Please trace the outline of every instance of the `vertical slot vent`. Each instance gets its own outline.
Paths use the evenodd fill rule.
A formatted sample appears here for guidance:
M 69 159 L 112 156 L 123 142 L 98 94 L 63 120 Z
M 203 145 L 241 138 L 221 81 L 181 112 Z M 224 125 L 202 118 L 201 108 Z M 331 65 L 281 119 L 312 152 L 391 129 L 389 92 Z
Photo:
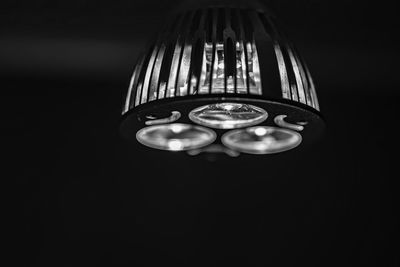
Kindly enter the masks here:
M 149 101 L 152 101 L 157 99 L 158 95 L 159 77 L 160 77 L 161 66 L 165 51 L 165 45 L 162 44 L 158 52 L 154 65 L 151 79 L 149 97 Z
M 309 82 L 308 82 L 306 73 L 304 69 L 303 62 L 302 63 L 297 53 L 296 49 L 293 48 L 294 57 L 295 57 L 300 72 L 300 76 L 302 80 L 305 96 L 306 100 L 306 104 L 312 106 L 313 108 L 313 101 L 311 100 L 311 96 Z
M 196 44 L 195 42 L 194 50 L 192 54 L 192 62 L 191 71 L 192 73 L 190 81 L 190 87 L 189 94 L 194 95 L 192 94 L 197 94 L 198 86 L 199 82 L 199 78 L 201 70 L 202 64 L 203 51 L 202 51 L 204 46 L 203 41 L 202 39 L 197 39 Z
M 286 99 L 291 99 L 290 85 L 286 69 L 286 65 L 283 56 L 282 51 L 280 46 L 276 41 L 274 47 L 277 59 L 279 71 L 280 73 L 281 83 L 282 93 L 282 97 Z
M 135 67 L 134 71 L 131 78 L 125 103 L 122 114 L 126 113 L 127 111 L 135 106 L 135 100 L 138 89 L 137 88 L 138 81 L 140 73 L 142 68 L 143 62 L 145 57 L 143 55 L 139 60 Z
M 306 100 L 305 95 L 303 84 L 301 77 L 299 66 L 298 67 L 297 61 L 290 47 L 289 46 L 287 47 L 290 59 L 293 68 L 294 76 L 295 74 L 296 85 L 298 96 L 298 98 L 300 102 L 306 104 Z
M 153 51 L 150 58 L 147 68 L 144 80 L 142 92 L 141 99 L 140 103 L 142 104 L 147 102 L 148 100 L 148 94 L 151 76 L 152 74 L 155 61 L 158 51 L 158 47 L 154 47 Z
M 171 65 L 168 82 L 166 97 L 174 97 L 175 95 L 176 82 L 178 74 L 179 63 L 180 57 L 181 59 L 182 47 L 181 38 L 178 38 L 175 47 L 172 60 Z
M 154 44 L 138 62 L 132 74 L 125 103 L 122 112 L 126 113 L 131 109 L 142 104 L 160 99 L 198 95 L 216 94 L 261 95 L 266 99 L 271 99 L 275 100 L 281 98 L 305 104 L 319 110 L 319 106 L 313 81 L 304 62 L 282 32 L 278 31 L 276 20 L 266 12 L 248 9 L 215 7 L 213 8 L 201 9 L 179 14 L 165 27 Z

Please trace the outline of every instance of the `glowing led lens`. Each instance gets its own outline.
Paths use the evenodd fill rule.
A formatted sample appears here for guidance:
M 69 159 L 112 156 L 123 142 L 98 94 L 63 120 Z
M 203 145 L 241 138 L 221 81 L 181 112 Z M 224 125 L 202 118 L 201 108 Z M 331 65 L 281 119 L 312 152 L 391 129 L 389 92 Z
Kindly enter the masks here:
M 195 109 L 190 112 L 189 117 L 192 121 L 201 125 L 219 129 L 231 129 L 238 128 L 255 125 L 260 123 L 268 118 L 268 113 L 264 109 L 257 107 L 253 105 L 237 103 L 217 103 L 215 104 L 211 104 L 199 107 Z
M 139 142 L 149 147 L 157 149 L 173 151 L 180 151 L 198 148 L 211 144 L 216 138 L 215 132 L 209 129 L 203 127 L 186 124 L 174 123 L 175 124 L 154 125 L 142 129 L 137 132 L 136 137 Z
M 222 141 L 225 146 L 237 151 L 252 154 L 268 154 L 277 153 L 292 149 L 299 145 L 303 139 L 300 134 L 292 130 L 266 126 L 257 126 L 250 128 L 230 131 L 222 136 Z

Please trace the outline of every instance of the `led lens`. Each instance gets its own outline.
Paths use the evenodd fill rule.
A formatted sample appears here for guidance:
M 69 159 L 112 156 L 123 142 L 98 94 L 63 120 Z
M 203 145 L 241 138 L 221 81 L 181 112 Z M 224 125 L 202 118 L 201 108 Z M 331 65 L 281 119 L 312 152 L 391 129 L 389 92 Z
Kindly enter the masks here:
M 189 117 L 192 121 L 201 125 L 219 129 L 231 129 L 244 127 L 258 124 L 267 119 L 268 113 L 264 109 L 251 105 L 247 104 L 235 103 L 216 103 L 199 107 L 193 110 L 189 113 Z
M 249 128 L 231 131 L 223 135 L 222 140 L 223 144 L 231 149 L 250 154 L 268 154 L 277 153 L 292 149 L 299 145 L 303 139 L 300 134 L 292 130 L 266 126 L 257 126 Z
M 136 137 L 139 142 L 149 147 L 157 149 L 173 151 L 180 151 L 193 149 L 202 147 L 212 143 L 216 138 L 215 132 L 209 129 L 203 127 L 186 124 L 175 123 L 171 124 L 157 125 L 144 128 L 137 132 Z

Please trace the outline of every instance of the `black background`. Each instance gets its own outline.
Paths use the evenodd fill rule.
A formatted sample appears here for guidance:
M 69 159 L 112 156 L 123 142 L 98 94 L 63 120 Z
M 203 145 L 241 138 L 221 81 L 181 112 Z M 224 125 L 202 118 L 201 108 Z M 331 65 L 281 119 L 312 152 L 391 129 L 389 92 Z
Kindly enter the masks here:
M 164 13 L 180 1 L 145 0 L 85 1 L 3 1 L 0 5 L 0 60 L 3 150 L 7 156 L 2 177 L 15 183 L 16 189 L 4 204 L 11 209 L 13 215 L 6 218 L 14 226 L 5 230 L 12 235 L 13 262 L 17 265 L 87 266 L 102 265 L 159 266 L 399 266 L 398 202 L 398 145 L 399 59 L 395 5 L 384 1 L 374 3 L 347 1 L 270 1 L 270 6 L 286 26 L 286 30 L 308 63 L 317 85 L 321 108 L 329 128 L 324 138 L 313 147 L 279 155 L 209 161 L 176 153 L 142 152 L 119 137 L 118 128 L 121 108 L 135 60 L 146 46 L 146 42 L 163 22 Z

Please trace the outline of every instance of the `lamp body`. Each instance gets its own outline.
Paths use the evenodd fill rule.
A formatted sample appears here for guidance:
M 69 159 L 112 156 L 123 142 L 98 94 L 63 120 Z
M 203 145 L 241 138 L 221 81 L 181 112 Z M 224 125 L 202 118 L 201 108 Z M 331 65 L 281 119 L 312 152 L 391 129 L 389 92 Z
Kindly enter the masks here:
M 301 129 L 302 135 L 312 139 L 321 132 L 324 124 L 319 112 L 319 105 L 313 80 L 306 65 L 294 47 L 280 30 L 276 18 L 266 10 L 225 5 L 183 10 L 174 14 L 145 53 L 139 59 L 134 70 L 123 109 L 123 121 L 121 125 L 122 134 L 131 140 L 141 128 L 154 124 L 176 122 L 183 123 L 198 123 L 193 114 L 193 109 L 206 105 L 222 103 L 238 103 L 258 107 L 266 111 L 269 117 L 259 121 L 260 125 L 281 126 L 295 130 Z M 218 141 L 224 133 L 217 129 Z M 179 113 L 179 118 L 173 117 L 174 112 Z M 216 113 L 215 109 L 210 111 Z

